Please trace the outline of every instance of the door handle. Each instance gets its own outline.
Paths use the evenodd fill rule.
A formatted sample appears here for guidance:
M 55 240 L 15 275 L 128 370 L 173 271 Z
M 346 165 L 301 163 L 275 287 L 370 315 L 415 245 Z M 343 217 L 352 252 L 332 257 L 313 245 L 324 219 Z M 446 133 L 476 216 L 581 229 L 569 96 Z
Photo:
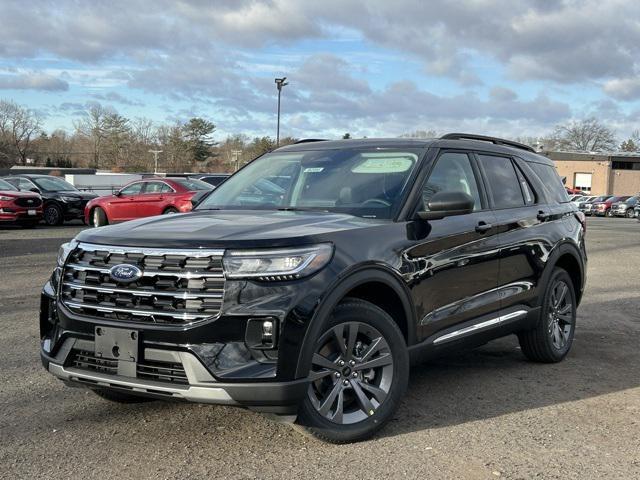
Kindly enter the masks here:
M 493 227 L 492 224 L 489 224 L 483 221 L 480 221 L 475 228 L 476 232 L 481 233 L 485 233 L 491 229 Z
M 537 215 L 537 219 L 542 222 L 546 220 L 550 217 L 550 214 L 543 211 L 544 210 L 539 210 Z

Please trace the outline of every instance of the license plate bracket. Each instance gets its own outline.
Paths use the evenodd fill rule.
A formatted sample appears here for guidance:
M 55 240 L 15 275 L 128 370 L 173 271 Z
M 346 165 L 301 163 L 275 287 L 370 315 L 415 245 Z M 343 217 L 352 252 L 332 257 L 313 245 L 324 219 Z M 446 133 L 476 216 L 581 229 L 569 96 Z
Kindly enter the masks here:
M 136 377 L 136 366 L 138 359 L 139 333 L 135 330 L 104 327 L 95 327 L 95 353 L 96 357 L 109 359 L 118 361 L 118 375 L 132 377 Z

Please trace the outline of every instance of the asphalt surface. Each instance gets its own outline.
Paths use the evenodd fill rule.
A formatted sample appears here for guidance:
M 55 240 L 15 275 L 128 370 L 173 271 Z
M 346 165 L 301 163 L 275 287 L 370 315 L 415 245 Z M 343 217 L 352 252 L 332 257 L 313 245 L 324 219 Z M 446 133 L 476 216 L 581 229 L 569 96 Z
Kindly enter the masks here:
M 57 246 L 79 232 L 79 227 L 41 228 L 34 230 L 0 229 L 0 478 L 110 479 L 121 478 L 434 478 L 438 479 L 541 478 L 606 478 L 627 479 L 640 478 L 640 289 L 637 282 L 640 269 L 640 224 L 634 220 L 598 218 L 588 220 L 589 277 L 587 290 L 578 313 L 578 325 L 573 350 L 564 362 L 554 365 L 533 364 L 524 359 L 513 336 L 477 349 L 412 369 L 409 392 L 392 422 L 372 440 L 352 445 L 334 446 L 303 435 L 287 425 L 277 424 L 258 414 L 227 407 L 155 402 L 135 405 L 111 404 L 86 390 L 68 388 L 44 371 L 39 362 L 38 318 L 39 292 L 54 265 Z

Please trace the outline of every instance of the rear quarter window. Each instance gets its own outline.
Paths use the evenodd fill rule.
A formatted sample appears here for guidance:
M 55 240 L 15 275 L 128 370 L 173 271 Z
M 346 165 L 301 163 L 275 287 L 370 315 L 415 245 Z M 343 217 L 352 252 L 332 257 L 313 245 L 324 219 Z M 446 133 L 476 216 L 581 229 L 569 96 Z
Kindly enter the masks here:
M 545 164 L 533 162 L 526 162 L 540 180 L 549 194 L 551 199 L 559 203 L 565 203 L 569 202 L 569 198 L 565 188 L 556 170 L 553 166 Z

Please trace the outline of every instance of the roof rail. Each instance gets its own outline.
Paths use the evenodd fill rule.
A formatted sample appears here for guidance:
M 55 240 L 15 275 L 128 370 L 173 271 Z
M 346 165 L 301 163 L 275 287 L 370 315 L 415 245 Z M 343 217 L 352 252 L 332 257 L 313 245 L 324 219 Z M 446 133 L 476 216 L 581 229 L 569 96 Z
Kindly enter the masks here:
M 536 153 L 535 149 L 528 145 L 513 141 L 499 138 L 495 137 L 471 134 L 459 133 L 447 133 L 439 138 L 444 139 L 461 140 L 463 139 L 483 141 L 489 142 L 498 145 L 502 145 L 522 149 L 531 152 Z
M 305 143 L 318 142 L 327 141 L 327 139 L 320 139 L 311 138 L 307 139 L 302 139 L 298 140 L 292 144 L 301 144 Z

